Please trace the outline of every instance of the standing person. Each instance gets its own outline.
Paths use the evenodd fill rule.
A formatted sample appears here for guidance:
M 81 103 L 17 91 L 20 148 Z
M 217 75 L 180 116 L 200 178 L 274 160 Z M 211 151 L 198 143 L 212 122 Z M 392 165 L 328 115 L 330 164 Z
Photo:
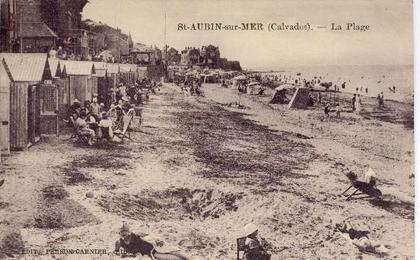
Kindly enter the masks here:
M 366 94 L 368 94 L 368 87 L 366 87 L 365 90 Z
M 341 110 L 342 110 L 339 103 L 337 103 L 336 108 L 336 117 L 340 118 L 341 114 Z
M 135 103 L 135 98 L 136 90 L 135 85 L 131 85 L 131 86 L 127 91 L 127 95 L 128 95 L 130 99 L 129 98 L 130 103 Z
M 100 114 L 100 106 L 97 99 L 97 94 L 94 94 L 93 96 L 92 103 L 90 105 L 91 108 L 91 112 L 93 115 L 98 117 Z
M 57 52 L 53 46 L 49 52 L 49 57 L 52 58 L 57 58 Z
M 379 93 L 376 98 L 378 103 L 378 108 L 381 108 L 381 102 L 382 104 L 381 100 L 381 96 Z
M 330 104 L 328 102 L 327 104 L 324 108 L 324 112 L 327 117 L 329 117 L 330 108 Z
M 362 105 L 360 94 L 357 94 L 355 102 L 355 110 L 357 113 L 361 111 L 361 103 Z
M 121 99 L 126 98 L 127 94 L 127 89 L 125 85 L 126 84 L 121 83 L 120 86 L 120 90 L 119 88 Z
M 352 111 L 354 112 L 356 109 L 356 94 L 354 94 L 352 98 Z
M 384 107 L 384 94 L 382 91 L 380 94 L 380 101 L 381 107 Z
M 117 91 L 115 87 L 113 87 L 113 88 L 109 90 L 109 96 L 110 98 L 109 103 L 107 100 L 107 105 L 109 105 L 109 106 L 114 103 L 117 102 L 117 93 L 116 93 Z
M 318 92 L 318 102 L 320 105 L 322 100 L 322 96 L 321 92 Z

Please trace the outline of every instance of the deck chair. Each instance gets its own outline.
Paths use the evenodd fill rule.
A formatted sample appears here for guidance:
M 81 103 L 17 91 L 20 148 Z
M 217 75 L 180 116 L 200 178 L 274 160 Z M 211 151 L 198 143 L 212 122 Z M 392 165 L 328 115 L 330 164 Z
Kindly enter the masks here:
M 124 138 L 126 138 L 130 140 L 132 140 L 130 135 L 130 131 L 131 131 L 130 127 L 134 119 L 135 111 L 133 108 L 129 109 L 127 113 L 122 116 L 120 124 L 123 127 L 115 130 L 114 131 L 114 135 L 121 139 L 123 142 Z
M 239 237 L 241 238 L 237 238 L 237 260 L 241 260 L 244 259 L 246 249 L 245 240 L 246 242 L 246 237 Z M 269 260 L 271 259 L 271 255 L 268 255 L 264 256 L 264 259 Z
M 241 260 L 245 251 L 245 243 L 246 237 L 239 237 L 241 238 L 237 238 L 237 260 Z
M 72 135 L 66 140 L 76 139 L 80 142 L 88 145 L 91 146 L 94 144 L 94 140 L 93 140 L 86 135 L 80 134 L 73 118 L 74 117 L 70 117 L 70 121 L 72 124 L 73 128 L 73 132 Z
M 372 178 L 369 183 L 357 180 L 357 176 L 353 173 L 350 173 L 346 175 L 349 179 L 351 183 L 351 185 L 342 193 L 346 198 L 346 200 L 352 200 L 370 198 L 379 198 L 382 196 L 382 192 L 377 188 L 376 187 L 376 182 L 375 178 Z M 353 187 L 354 191 L 348 195 L 347 192 L 352 189 Z

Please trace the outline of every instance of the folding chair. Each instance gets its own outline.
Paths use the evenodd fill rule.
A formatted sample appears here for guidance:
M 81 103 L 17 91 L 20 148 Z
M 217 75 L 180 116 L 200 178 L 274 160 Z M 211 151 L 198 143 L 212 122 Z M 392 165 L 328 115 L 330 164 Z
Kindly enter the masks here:
M 377 188 L 376 187 L 376 181 L 373 177 L 369 183 L 367 183 L 362 181 L 358 181 L 357 176 L 353 173 L 351 173 L 347 175 L 347 176 L 351 182 L 351 185 L 342 193 L 346 198 L 346 200 L 352 200 L 370 198 L 380 198 L 382 195 L 381 191 Z M 346 193 L 353 188 L 354 188 L 355 189 L 352 193 L 348 194 Z
M 236 243 L 237 241 L 237 260 L 241 260 L 243 256 L 243 255 L 245 252 L 245 247 L 246 247 L 245 245 L 246 237 L 239 237 L 241 238 L 237 238 Z M 242 251 L 242 255 L 241 253 Z
M 90 146 L 91 146 L 94 144 L 94 140 L 86 135 L 79 133 L 78 129 L 73 118 L 71 117 L 70 116 L 70 120 L 72 124 L 73 128 L 73 132 L 72 135 L 66 140 L 70 140 L 74 138 L 77 138 L 78 141 L 82 143 L 87 144 Z
M 246 253 L 247 246 L 245 245 L 246 237 L 239 237 L 241 238 L 237 238 L 237 260 L 242 260 L 247 255 L 245 254 L 250 254 L 248 253 L 250 252 Z M 262 257 L 264 258 L 258 257 L 256 258 L 261 259 L 270 260 L 271 258 L 271 254 L 267 254 Z M 248 260 L 250 256 L 248 255 Z
M 132 108 L 128 110 L 128 112 L 124 115 L 123 115 L 121 120 L 122 122 L 122 129 L 118 129 L 114 130 L 114 135 L 121 139 L 123 141 L 125 137 L 126 138 L 130 140 L 132 140 L 131 138 L 130 131 L 131 131 L 130 127 L 134 119 L 135 112 L 136 111 Z

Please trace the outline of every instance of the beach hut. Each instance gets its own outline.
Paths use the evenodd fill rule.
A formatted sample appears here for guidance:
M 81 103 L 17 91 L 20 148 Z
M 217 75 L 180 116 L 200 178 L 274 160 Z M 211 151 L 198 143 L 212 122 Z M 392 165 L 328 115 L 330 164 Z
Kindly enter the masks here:
M 112 81 L 112 86 L 115 87 L 119 82 L 120 69 L 120 65 L 117 63 L 107 63 L 106 65 L 107 77 L 110 78 L 111 83 Z
M 99 103 L 103 103 L 106 107 L 109 107 L 111 103 L 111 97 L 110 90 L 111 92 L 114 85 L 113 84 L 113 79 L 108 76 L 112 73 L 108 73 L 107 67 L 107 63 L 101 62 L 94 62 L 95 68 L 95 72 L 97 72 L 93 75 L 97 80 L 97 89 L 98 101 Z
M 147 76 L 147 67 L 145 66 L 137 66 L 137 78 L 140 79 L 147 78 L 148 74 Z
M 123 81 L 127 84 L 134 84 L 137 78 L 137 65 L 133 64 L 120 64 L 120 76 Z
M 49 58 L 48 61 L 50 67 L 50 71 L 52 72 L 53 83 L 57 88 L 58 110 L 57 108 L 59 118 L 67 118 L 69 108 L 71 104 L 70 97 L 70 89 L 69 84 L 70 86 L 69 78 L 66 72 L 66 67 L 63 62 L 63 61 L 56 58 Z M 57 133 L 61 129 L 65 127 L 65 122 L 61 120 L 58 120 L 58 126 Z
M 0 60 L 2 60 L 2 75 L 0 75 L 2 83 L 2 92 L 6 92 L 7 83 L 9 82 L 9 104 L 1 107 L 8 107 L 9 111 L 9 149 L 14 150 L 20 150 L 26 148 L 40 139 L 41 133 L 43 133 L 43 127 L 42 122 L 45 121 L 45 117 L 56 105 L 56 100 L 53 94 L 49 95 L 47 93 L 54 93 L 54 87 L 52 83 L 52 78 L 46 54 L 30 53 L 19 54 L 15 53 L 0 53 Z M 57 120 L 57 115 L 55 114 L 53 119 Z M 4 112 L 2 118 L 7 117 Z M 2 94 L 3 98 L 8 94 Z M 2 150 L 7 151 L 3 146 Z
M 290 108 L 302 109 L 307 107 L 310 98 L 309 95 L 310 89 L 302 87 L 298 88 L 297 88 L 291 100 L 288 105 L 289 109 Z
M 0 102 L 1 106 L 0 113 L 0 154 L 6 155 L 10 153 L 9 127 L 10 121 L 10 84 L 13 80 L 5 62 L 4 57 L 0 61 Z
M 71 102 L 75 99 L 77 99 L 81 102 L 88 100 L 92 100 L 93 93 L 97 93 L 97 79 L 93 75 L 96 73 L 94 63 L 89 61 L 80 61 L 66 60 L 62 60 L 62 62 L 65 67 L 65 71 L 69 79 L 69 99 Z

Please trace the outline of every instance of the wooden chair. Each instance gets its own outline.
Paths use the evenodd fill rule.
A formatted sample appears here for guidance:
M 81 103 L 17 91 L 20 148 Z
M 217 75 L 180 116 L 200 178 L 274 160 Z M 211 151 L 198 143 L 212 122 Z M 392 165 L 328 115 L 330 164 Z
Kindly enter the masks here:
M 130 127 L 134 119 L 135 111 L 132 107 L 131 109 L 129 109 L 127 113 L 122 116 L 120 124 L 120 126 L 122 122 L 122 129 L 118 129 L 114 130 L 114 135 L 120 138 L 123 142 L 124 138 L 126 138 L 132 141 L 130 131 L 131 131 Z
M 376 182 L 375 178 L 372 178 L 369 183 L 357 180 L 357 176 L 355 174 L 351 173 L 346 175 L 349 179 L 351 183 L 351 185 L 342 193 L 346 198 L 346 200 L 352 200 L 368 198 L 379 198 L 382 196 L 382 192 L 377 188 L 376 187 Z M 352 189 L 353 187 L 354 191 L 348 195 L 347 192 Z
M 245 251 L 246 247 L 245 245 L 246 237 L 239 237 L 241 238 L 237 238 L 237 260 L 241 260 Z

